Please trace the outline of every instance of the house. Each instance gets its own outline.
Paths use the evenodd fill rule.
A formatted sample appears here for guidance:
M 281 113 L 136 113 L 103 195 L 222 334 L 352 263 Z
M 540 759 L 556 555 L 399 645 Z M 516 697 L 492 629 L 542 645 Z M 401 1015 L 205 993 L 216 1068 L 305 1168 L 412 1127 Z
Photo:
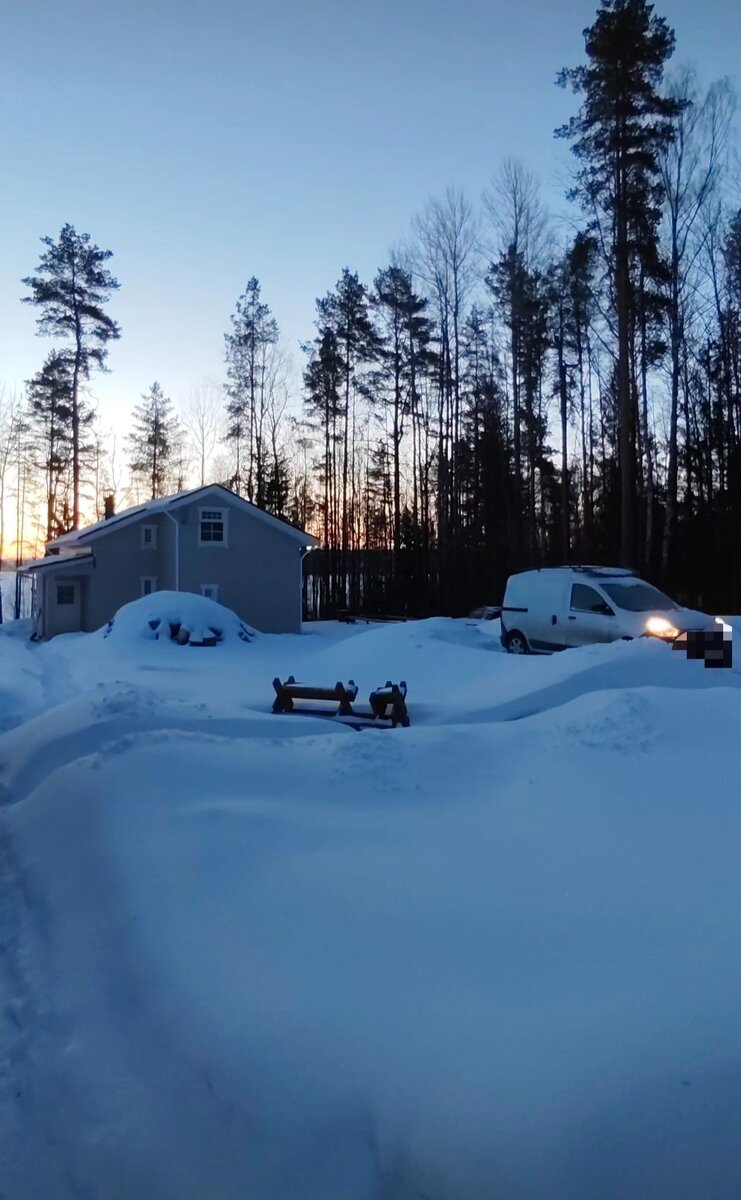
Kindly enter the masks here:
M 221 485 L 214 484 L 156 499 L 114 514 L 111 506 L 104 520 L 56 538 L 47 545 L 45 558 L 27 566 L 23 572 L 31 578 L 34 633 L 45 640 L 61 633 L 94 630 L 104 625 L 123 604 L 159 589 L 202 593 L 236 612 L 245 622 L 264 632 L 300 632 L 302 612 L 302 559 L 317 543 L 316 539 L 290 524 L 267 513 Z

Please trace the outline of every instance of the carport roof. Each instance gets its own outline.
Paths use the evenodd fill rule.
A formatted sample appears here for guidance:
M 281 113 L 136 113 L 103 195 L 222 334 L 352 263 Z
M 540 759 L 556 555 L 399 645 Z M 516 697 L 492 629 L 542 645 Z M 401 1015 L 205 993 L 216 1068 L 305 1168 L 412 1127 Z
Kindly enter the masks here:
M 56 555 L 24 564 L 20 569 L 20 574 L 56 571 L 73 576 L 87 575 L 92 573 L 95 563 L 92 553 L 82 554 Z

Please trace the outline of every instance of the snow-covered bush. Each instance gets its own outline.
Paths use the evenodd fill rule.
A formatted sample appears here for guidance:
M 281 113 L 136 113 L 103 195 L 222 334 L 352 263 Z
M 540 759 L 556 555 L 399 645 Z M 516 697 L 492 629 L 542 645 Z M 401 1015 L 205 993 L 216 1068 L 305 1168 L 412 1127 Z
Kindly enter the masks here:
M 248 626 L 231 610 L 206 597 L 186 592 L 163 591 L 153 593 L 123 606 L 108 623 L 104 633 L 105 637 L 113 636 L 117 641 L 148 639 L 169 639 L 182 645 L 201 646 L 214 646 L 224 641 L 250 642 L 256 635 L 255 630 Z

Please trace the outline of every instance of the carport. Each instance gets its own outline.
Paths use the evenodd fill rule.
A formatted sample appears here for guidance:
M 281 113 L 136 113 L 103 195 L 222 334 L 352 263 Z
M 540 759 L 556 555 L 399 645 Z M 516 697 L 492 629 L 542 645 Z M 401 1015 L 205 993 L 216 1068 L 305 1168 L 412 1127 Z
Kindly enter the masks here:
M 33 638 L 38 639 L 47 639 L 62 633 L 77 632 L 84 628 L 88 580 L 95 567 L 95 561 L 92 553 L 78 556 L 49 557 L 36 563 L 28 564 L 21 573 L 22 577 L 31 579 L 31 614 L 33 622 Z

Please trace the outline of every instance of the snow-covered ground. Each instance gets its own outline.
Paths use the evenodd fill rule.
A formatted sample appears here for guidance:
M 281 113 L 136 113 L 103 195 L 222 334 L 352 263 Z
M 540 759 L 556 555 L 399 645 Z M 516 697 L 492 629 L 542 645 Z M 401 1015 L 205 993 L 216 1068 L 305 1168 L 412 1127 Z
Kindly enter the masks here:
M 2 856 L 0 862 L 0 1196 L 5 1200 L 422 1200 L 737 1200 L 741 1192 L 741 960 L 738 949 L 741 902 L 741 644 L 733 671 L 709 670 L 656 642 L 619 643 L 538 659 L 503 655 L 497 623 L 436 619 L 393 626 L 310 625 L 303 636 L 229 637 L 212 649 L 180 646 L 129 619 L 105 635 L 70 635 L 34 646 L 22 621 L 0 630 L 0 740 Z M 408 680 L 412 728 L 363 733 L 306 716 L 271 716 L 272 678 L 291 673 L 310 682 L 359 681 L 362 697 L 388 678 Z

